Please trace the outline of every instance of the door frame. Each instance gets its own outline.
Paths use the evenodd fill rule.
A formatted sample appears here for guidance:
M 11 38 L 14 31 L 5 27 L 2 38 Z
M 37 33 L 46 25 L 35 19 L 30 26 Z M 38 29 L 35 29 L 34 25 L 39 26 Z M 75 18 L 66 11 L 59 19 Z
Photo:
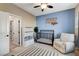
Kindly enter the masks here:
M 22 39 L 22 35 L 21 34 L 22 34 L 21 29 L 22 31 L 22 26 L 21 28 L 22 24 L 21 23 L 22 17 L 14 14 L 9 13 L 10 22 L 11 20 L 12 22 L 11 17 L 13 16 L 19 18 L 20 22 L 20 40 L 19 39 L 20 43 L 19 46 L 22 46 L 22 42 L 21 41 L 22 41 L 21 37 Z M 11 46 L 11 39 L 10 41 L 10 48 Z M 9 28 L 10 28 L 10 27 L 9 26 Z

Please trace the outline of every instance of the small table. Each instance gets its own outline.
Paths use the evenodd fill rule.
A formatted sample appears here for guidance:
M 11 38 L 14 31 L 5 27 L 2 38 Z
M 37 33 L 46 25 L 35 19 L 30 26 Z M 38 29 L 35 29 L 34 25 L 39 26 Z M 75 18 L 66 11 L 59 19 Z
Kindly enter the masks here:
M 75 48 L 75 55 L 78 56 L 79 56 L 79 48 Z

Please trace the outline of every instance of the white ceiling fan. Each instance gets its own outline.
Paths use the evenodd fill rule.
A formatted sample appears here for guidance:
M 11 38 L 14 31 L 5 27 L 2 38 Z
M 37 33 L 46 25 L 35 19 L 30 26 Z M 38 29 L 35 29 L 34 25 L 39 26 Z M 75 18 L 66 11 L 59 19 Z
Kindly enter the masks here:
M 40 7 L 42 12 L 47 8 L 53 8 L 53 6 L 51 5 L 46 4 L 48 3 L 42 3 L 39 5 L 33 7 L 36 8 Z

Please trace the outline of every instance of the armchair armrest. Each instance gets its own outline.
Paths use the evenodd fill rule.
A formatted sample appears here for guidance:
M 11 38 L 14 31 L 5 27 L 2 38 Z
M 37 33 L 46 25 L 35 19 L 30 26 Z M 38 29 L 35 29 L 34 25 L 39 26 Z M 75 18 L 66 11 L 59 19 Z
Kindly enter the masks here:
M 67 53 L 68 52 L 70 51 L 70 52 L 74 51 L 75 46 L 74 42 L 67 42 L 65 44 L 66 48 L 65 48 Z
M 58 41 L 54 41 L 54 48 L 55 48 L 60 51 L 60 52 L 65 53 L 65 45 L 62 41 L 56 40 Z

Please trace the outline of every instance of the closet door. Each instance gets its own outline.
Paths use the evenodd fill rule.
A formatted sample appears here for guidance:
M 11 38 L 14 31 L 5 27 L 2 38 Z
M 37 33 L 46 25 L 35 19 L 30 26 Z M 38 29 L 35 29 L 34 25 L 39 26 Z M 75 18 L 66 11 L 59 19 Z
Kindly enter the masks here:
M 0 12 L 0 55 L 3 55 L 9 53 L 9 18 L 8 13 L 2 12 Z

